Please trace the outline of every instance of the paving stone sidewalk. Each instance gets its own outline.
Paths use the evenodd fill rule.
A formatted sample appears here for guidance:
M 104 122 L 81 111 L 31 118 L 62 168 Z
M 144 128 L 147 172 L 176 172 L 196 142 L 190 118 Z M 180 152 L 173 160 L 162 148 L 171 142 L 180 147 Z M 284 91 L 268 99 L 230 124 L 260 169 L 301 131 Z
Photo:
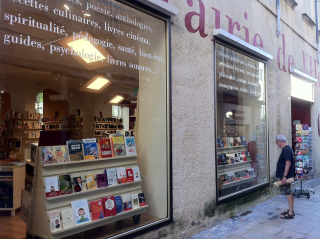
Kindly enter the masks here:
M 305 196 L 295 197 L 294 205 L 295 215 L 295 219 L 285 220 L 280 218 L 280 212 L 288 209 L 288 205 L 286 197 L 282 195 L 277 196 L 265 202 L 257 204 L 257 205 L 248 211 L 226 220 L 215 226 L 191 237 L 193 239 L 244 239 L 248 238 L 253 239 L 271 239 L 276 238 L 299 239 L 320 239 L 320 178 L 317 178 L 304 183 L 303 184 L 303 188 L 307 187 L 315 189 L 315 194 L 311 194 L 310 200 Z M 299 186 L 298 183 L 292 187 L 295 188 Z

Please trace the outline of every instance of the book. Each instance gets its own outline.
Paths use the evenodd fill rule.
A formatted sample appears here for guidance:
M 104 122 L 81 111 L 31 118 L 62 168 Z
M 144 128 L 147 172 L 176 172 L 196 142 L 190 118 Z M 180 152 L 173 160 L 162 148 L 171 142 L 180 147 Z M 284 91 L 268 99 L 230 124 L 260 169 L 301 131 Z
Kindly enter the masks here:
M 89 175 L 85 175 L 86 181 L 86 185 L 88 190 L 90 190 L 95 189 L 95 185 L 94 176 L 93 174 Z
M 222 165 L 227 165 L 228 164 L 227 159 L 227 158 L 226 154 L 222 154 L 221 157 L 221 161 Z
M 145 206 L 146 205 L 144 193 L 139 193 L 138 195 L 140 207 Z
M 224 143 L 222 138 L 217 138 L 217 144 L 218 148 L 223 148 L 224 147 Z
M 125 137 L 125 143 L 126 153 L 128 156 L 133 155 L 137 155 L 135 140 L 135 137 Z
M 309 161 L 309 157 L 310 156 L 306 155 L 301 156 L 303 157 L 303 161 Z
M 301 137 L 302 135 L 302 130 L 298 130 L 300 131 L 296 131 L 296 135 L 297 137 Z
M 308 124 L 302 124 L 302 130 L 308 130 L 309 129 Z
M 246 140 L 245 136 L 240 136 L 241 144 L 242 145 L 246 145 Z
M 231 182 L 235 181 L 235 177 L 234 173 L 228 173 L 228 177 L 230 182 Z
M 108 186 L 106 178 L 106 174 L 104 173 L 102 174 L 97 174 L 96 176 L 97 180 L 97 184 L 98 188 L 106 187 Z
M 230 137 L 226 137 L 227 139 L 227 143 L 228 147 L 230 147 L 234 145 L 232 144 L 230 139 L 232 139 Z
M 247 161 L 251 161 L 251 157 L 249 151 L 245 151 L 246 156 L 247 160 Z
M 127 183 L 127 180 L 126 169 L 123 167 L 119 168 L 117 168 L 117 176 L 118 184 Z
M 232 154 L 234 155 L 235 163 L 240 163 L 240 159 L 241 161 L 240 156 L 239 158 L 237 153 Z
M 79 192 L 83 191 L 82 181 L 81 176 L 76 176 L 78 177 L 73 177 L 73 182 L 74 192 Z
M 295 140 L 295 142 L 299 142 L 299 143 L 303 142 L 303 137 L 296 137 Z
M 67 161 L 66 152 L 66 146 L 62 145 L 64 146 L 50 146 L 42 147 L 41 151 L 42 153 L 42 160 L 43 164 L 62 163 L 66 162 Z
M 235 172 L 234 176 L 235 174 L 235 181 L 237 181 L 241 180 L 240 177 L 239 172 Z
M 30 147 L 31 145 L 31 162 L 35 162 L 36 160 L 36 155 L 37 151 L 38 143 L 31 143 Z
M 226 159 L 228 164 L 232 164 L 230 159 L 229 154 L 226 154 Z
M 107 178 L 107 182 L 108 186 L 113 185 L 119 184 L 117 182 L 117 172 L 115 168 L 109 168 L 111 169 L 106 169 L 105 171 Z
M 246 178 L 250 178 L 250 174 L 249 174 L 248 170 L 243 170 L 242 173 L 243 178 L 245 179 Z
M 115 157 L 127 156 L 126 155 L 126 151 L 125 147 L 124 138 L 123 136 L 112 136 L 111 140 L 112 144 L 112 152 Z
M 303 159 L 303 156 L 302 155 L 298 155 L 296 156 L 295 157 L 296 162 L 297 161 L 301 161 L 302 163 Z
M 231 164 L 235 163 L 235 158 L 234 154 L 228 154 L 228 156 L 230 160 Z
M 59 176 L 59 180 L 61 195 L 69 194 L 73 193 L 71 177 L 70 175 L 61 175 Z
M 60 215 L 59 209 L 55 209 L 57 210 L 53 210 L 49 211 L 50 225 L 50 230 L 53 231 L 61 230 L 61 226 Z
M 302 130 L 302 124 L 297 124 L 295 125 L 296 127 L 297 132 L 298 131 Z
M 131 169 L 126 169 L 127 178 L 127 182 L 133 182 L 134 181 L 134 177 L 133 170 Z
M 47 177 L 46 176 L 45 181 L 46 197 L 52 197 L 59 196 L 60 194 L 59 184 L 58 181 L 59 181 L 58 176 L 53 176 L 55 177 Z
M 73 210 L 74 216 L 74 220 L 76 224 L 84 223 L 92 221 L 91 220 L 90 213 L 87 199 L 81 199 L 83 200 L 71 201 L 71 205 Z
M 237 137 L 234 137 L 234 141 L 233 145 L 235 146 L 239 146 L 239 142 Z
M 218 166 L 222 164 L 221 159 L 221 155 L 217 155 L 218 165 Z
M 298 161 L 297 163 L 296 161 L 296 167 L 302 167 L 303 166 L 303 162 Z
M 222 138 L 224 146 L 224 147 L 228 147 L 228 141 L 226 137 L 224 137 Z
M 108 196 L 103 198 L 102 197 L 104 208 L 104 213 L 105 217 L 117 215 L 117 212 L 115 202 L 114 196 Z
M 84 156 L 83 152 L 82 141 L 80 140 L 68 140 L 70 141 L 66 141 L 67 147 L 68 149 L 68 153 L 69 161 L 77 161 L 84 160 Z
M 132 209 L 135 209 L 140 207 L 138 194 L 131 194 L 132 204 Z
M 123 194 L 122 196 L 123 210 L 126 211 L 131 210 L 132 208 L 132 203 L 130 194 Z
M 105 217 L 104 213 L 103 202 L 102 200 L 97 200 L 95 201 L 91 201 L 90 204 L 92 219 L 92 220 L 96 220 L 101 219 Z
M 92 139 L 82 139 L 84 151 L 84 159 L 87 160 L 94 159 L 98 159 L 99 157 L 97 142 L 98 141 L 94 138 L 90 138 Z
M 65 209 L 61 209 L 61 211 L 62 225 L 63 229 L 71 228 L 71 227 L 75 226 L 74 216 L 72 208 L 69 208 Z
M 247 158 L 245 151 L 241 151 L 242 162 L 243 161 L 244 162 L 248 161 Z
M 249 168 L 251 169 L 248 169 L 248 174 L 249 172 L 250 177 L 256 177 L 256 175 L 253 168 Z
M 121 197 L 119 194 L 118 196 L 114 196 L 114 199 L 117 213 L 119 213 L 123 212 L 123 207 Z
M 111 143 L 110 139 L 99 139 L 100 158 L 107 158 L 112 157 L 112 152 Z
M 309 131 L 307 130 L 302 130 L 302 136 L 308 136 L 309 135 Z

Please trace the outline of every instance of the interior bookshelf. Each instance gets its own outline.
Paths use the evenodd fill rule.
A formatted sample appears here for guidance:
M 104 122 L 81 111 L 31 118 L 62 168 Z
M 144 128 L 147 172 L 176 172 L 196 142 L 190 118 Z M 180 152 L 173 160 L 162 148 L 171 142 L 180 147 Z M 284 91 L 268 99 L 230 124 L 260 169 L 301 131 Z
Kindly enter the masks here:
M 80 176 L 85 179 L 85 175 L 94 174 L 94 175 L 104 173 L 104 170 L 110 168 L 124 167 L 127 169 L 138 166 L 137 159 L 138 155 L 132 156 L 127 156 L 111 158 L 103 158 L 92 160 L 85 160 L 43 165 L 41 158 L 41 148 L 40 145 L 37 149 L 36 157 L 37 159 L 34 166 L 34 171 L 31 210 L 33 212 L 30 216 L 27 225 L 27 232 L 33 236 L 52 239 L 61 238 L 77 234 L 87 230 L 95 228 L 130 217 L 134 218 L 147 211 L 148 205 L 143 206 L 139 208 L 125 211 L 114 216 L 111 216 L 101 219 L 79 224 L 69 228 L 51 232 L 50 228 L 49 211 L 59 209 L 71 208 L 71 202 L 84 199 L 88 199 L 88 205 L 92 201 L 100 199 L 107 196 L 114 195 L 142 193 L 142 180 L 120 184 L 89 190 L 86 190 L 85 181 L 82 182 L 83 192 L 76 192 L 69 194 L 46 198 L 44 178 L 69 174 L 72 177 Z M 94 181 L 97 187 L 97 180 L 95 175 Z
M 110 133 L 114 133 L 118 130 L 123 130 L 123 123 L 122 119 L 118 118 L 101 118 L 95 117 L 94 126 L 94 132 L 93 137 L 102 138 L 107 138 L 107 134 Z

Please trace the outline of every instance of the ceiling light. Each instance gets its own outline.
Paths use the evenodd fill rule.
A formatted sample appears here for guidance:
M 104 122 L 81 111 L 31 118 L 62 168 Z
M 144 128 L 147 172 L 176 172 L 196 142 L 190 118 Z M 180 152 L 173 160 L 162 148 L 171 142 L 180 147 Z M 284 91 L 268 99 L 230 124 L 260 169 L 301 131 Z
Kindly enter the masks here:
M 84 16 L 92 16 L 88 13 L 85 13 Z
M 64 6 L 67 10 L 71 10 L 70 9 L 66 4 Z
M 110 103 L 118 104 L 119 103 L 122 101 L 123 101 L 124 98 L 121 96 L 117 96 L 111 100 L 110 99 Z
M 110 81 L 100 77 L 98 78 L 88 86 L 87 87 L 88 89 L 99 90 Z
M 98 51 L 96 47 L 93 46 L 90 42 L 85 40 L 82 37 L 82 39 L 67 43 L 69 47 L 72 47 L 75 52 L 79 52 L 81 54 L 77 54 L 87 63 L 91 63 L 99 61 L 106 59 L 103 54 L 102 54 Z

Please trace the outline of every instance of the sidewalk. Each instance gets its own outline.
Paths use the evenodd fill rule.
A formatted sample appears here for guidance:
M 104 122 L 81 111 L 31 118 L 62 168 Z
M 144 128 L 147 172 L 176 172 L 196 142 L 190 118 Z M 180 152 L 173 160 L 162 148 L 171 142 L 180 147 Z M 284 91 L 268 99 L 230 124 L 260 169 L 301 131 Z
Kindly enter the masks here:
M 243 238 L 257 239 L 261 238 L 266 239 L 280 238 L 297 239 L 320 239 L 320 178 L 317 178 L 304 183 L 303 182 L 303 187 L 315 188 L 315 194 L 311 194 L 310 200 L 305 196 L 295 197 L 294 206 L 295 214 L 295 218 L 285 220 L 280 218 L 280 213 L 283 211 L 288 209 L 288 205 L 286 197 L 282 195 L 277 196 L 265 202 L 257 204 L 255 207 L 248 211 L 222 222 L 215 226 L 191 237 L 193 239 L 239 239 Z M 292 188 L 300 187 L 300 184 L 295 184 Z

